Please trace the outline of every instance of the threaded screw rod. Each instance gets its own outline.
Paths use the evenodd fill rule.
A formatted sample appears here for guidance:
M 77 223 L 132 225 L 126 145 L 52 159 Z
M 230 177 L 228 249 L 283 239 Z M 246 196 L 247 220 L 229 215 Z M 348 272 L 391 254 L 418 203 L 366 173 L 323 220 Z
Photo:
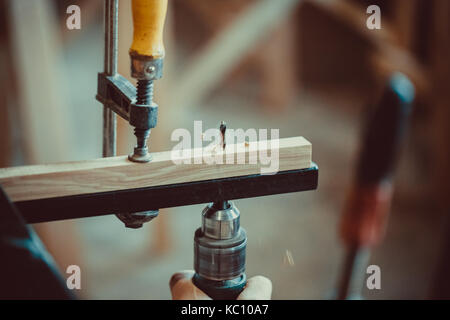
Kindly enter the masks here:
M 138 80 L 137 85 L 137 104 L 140 105 L 147 105 L 151 103 L 153 99 L 153 90 L 154 86 L 153 84 L 153 80 Z
M 148 152 L 147 141 L 149 137 L 151 130 L 149 129 L 144 129 L 136 127 L 134 130 L 134 133 L 137 139 L 137 143 L 133 154 L 129 156 L 129 160 L 136 162 L 148 162 L 152 159 Z M 137 96 L 136 105 L 148 105 L 152 104 L 153 100 L 153 80 L 138 80 L 137 85 Z

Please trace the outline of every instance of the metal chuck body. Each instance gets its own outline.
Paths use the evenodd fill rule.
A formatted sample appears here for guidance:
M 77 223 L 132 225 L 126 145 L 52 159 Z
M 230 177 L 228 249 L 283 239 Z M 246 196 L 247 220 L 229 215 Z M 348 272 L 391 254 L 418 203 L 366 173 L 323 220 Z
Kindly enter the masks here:
M 202 211 L 202 227 L 196 230 L 194 240 L 194 264 L 195 274 L 193 280 L 195 285 L 213 299 L 222 300 L 234 300 L 244 288 L 246 283 L 245 266 L 245 253 L 247 241 L 246 231 L 240 227 L 240 214 L 238 210 L 231 202 L 225 201 L 220 201 L 209 205 Z

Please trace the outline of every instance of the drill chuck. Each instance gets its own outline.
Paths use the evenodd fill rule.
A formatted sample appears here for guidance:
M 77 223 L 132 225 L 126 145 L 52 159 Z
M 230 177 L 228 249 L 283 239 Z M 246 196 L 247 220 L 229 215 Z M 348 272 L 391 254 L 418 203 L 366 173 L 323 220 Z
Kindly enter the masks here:
M 194 240 L 194 268 L 196 273 L 193 279 L 195 285 L 201 289 L 213 299 L 235 299 L 243 289 L 246 283 L 245 268 L 245 252 L 247 241 L 246 231 L 240 227 L 240 214 L 238 210 L 232 203 L 226 201 L 224 202 L 216 202 L 207 206 L 202 213 L 202 227 L 196 230 Z

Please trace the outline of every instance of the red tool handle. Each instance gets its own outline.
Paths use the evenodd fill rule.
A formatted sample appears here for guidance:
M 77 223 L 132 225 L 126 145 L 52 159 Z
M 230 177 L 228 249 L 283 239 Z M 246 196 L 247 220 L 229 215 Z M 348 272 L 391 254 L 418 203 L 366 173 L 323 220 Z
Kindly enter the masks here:
M 345 205 L 340 227 L 340 233 L 343 240 L 347 245 L 370 246 L 377 244 L 382 238 L 389 212 L 392 195 L 392 177 L 398 152 L 402 143 L 414 96 L 414 88 L 408 78 L 402 74 L 396 73 L 391 78 L 387 85 L 379 102 L 370 112 L 366 129 L 363 137 L 361 150 L 354 184 L 348 197 Z

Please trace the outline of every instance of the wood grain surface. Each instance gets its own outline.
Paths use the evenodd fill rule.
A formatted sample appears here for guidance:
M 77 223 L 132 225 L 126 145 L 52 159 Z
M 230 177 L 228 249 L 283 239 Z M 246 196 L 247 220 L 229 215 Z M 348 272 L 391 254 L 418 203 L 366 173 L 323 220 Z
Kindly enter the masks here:
M 214 179 L 255 174 L 260 174 L 262 169 L 270 167 L 268 163 L 261 160 L 260 155 L 267 154 L 271 158 L 271 146 L 278 142 L 278 165 L 274 156 L 272 160 L 272 167 L 280 171 L 309 168 L 311 164 L 312 145 L 301 136 L 281 139 L 232 145 L 228 145 L 223 153 L 224 164 L 217 163 L 207 164 L 202 156 L 206 149 L 190 149 L 191 154 L 181 158 L 190 164 L 175 164 L 172 160 L 172 151 L 153 153 L 153 160 L 145 164 L 134 163 L 129 161 L 126 156 L 106 158 L 85 161 L 16 167 L 0 169 L 0 183 L 13 202 L 113 191 Z M 257 155 L 257 163 L 249 164 L 249 154 Z M 234 157 L 235 164 L 227 164 L 226 157 Z M 244 163 L 235 163 L 239 157 L 245 159 Z M 219 150 L 214 154 L 219 155 L 223 151 Z

